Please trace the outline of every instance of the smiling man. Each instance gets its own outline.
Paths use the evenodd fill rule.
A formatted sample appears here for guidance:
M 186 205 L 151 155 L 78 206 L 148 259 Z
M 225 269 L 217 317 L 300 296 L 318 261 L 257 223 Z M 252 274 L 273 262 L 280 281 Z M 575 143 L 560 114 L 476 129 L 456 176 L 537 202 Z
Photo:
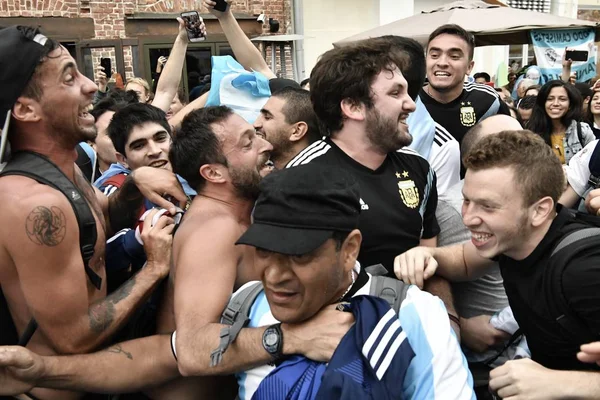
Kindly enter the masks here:
M 517 130 L 501 132 L 481 139 L 465 157 L 467 170 L 463 190 L 464 201 L 462 209 L 463 221 L 471 233 L 471 242 L 434 249 L 422 247 L 413 249 L 397 258 L 396 272 L 404 281 L 414 283 L 437 272 L 451 281 L 471 280 L 486 272 L 494 260 L 498 260 L 509 302 L 515 318 L 527 339 L 533 360 L 510 360 L 490 373 L 490 386 L 503 398 L 541 398 L 545 399 L 578 398 L 588 399 L 596 398 L 600 387 L 599 365 L 580 362 L 576 357 L 581 345 L 596 339 L 600 330 L 600 273 L 600 250 L 598 234 L 583 230 L 590 227 L 576 219 L 569 210 L 555 204 L 564 187 L 564 176 L 560 162 L 551 149 L 538 135 L 528 131 Z M 581 246 L 568 257 L 559 251 L 570 246 Z M 584 243 L 582 233 L 590 234 Z
M 464 83 L 466 76 L 470 74 L 474 65 L 473 59 L 475 43 L 474 36 L 457 25 L 449 24 L 438 27 L 430 36 L 427 47 L 426 64 L 428 83 L 420 93 L 420 98 L 425 105 L 432 118 L 455 138 L 460 144 L 467 131 L 479 121 L 495 114 L 501 114 L 510 115 L 509 109 L 494 89 L 486 85 L 475 83 Z M 461 168 L 461 177 L 464 177 L 464 169 Z M 460 159 L 454 162 L 460 163 Z
M 393 260 L 396 255 L 420 244 L 434 245 L 439 228 L 435 219 L 435 210 L 437 203 L 436 178 L 433 170 L 425 159 L 407 147 L 412 140 L 406 121 L 409 114 L 415 110 L 415 104 L 408 91 L 408 83 L 401 71 L 410 64 L 409 53 L 398 49 L 394 41 L 382 38 L 373 38 L 329 51 L 323 55 L 311 73 L 311 100 L 316 113 L 327 131 L 327 137 L 312 144 L 290 161 L 287 168 L 309 163 L 345 168 L 352 172 L 360 184 L 362 213 L 360 226 L 363 236 L 359 260 L 365 266 L 381 263 L 393 277 Z
M 311 103 L 309 91 L 292 87 L 285 87 L 272 95 L 262 108 L 254 124 L 255 129 L 274 147 L 271 153 L 271 160 L 277 169 L 282 169 L 294 157 L 312 143 L 321 138 L 318 120 Z
M 88 352 L 109 341 L 124 325 L 136 309 L 169 271 L 172 223 L 164 217 L 143 235 L 150 260 L 144 269 L 111 294 L 107 296 L 105 252 L 106 236 L 120 227 L 115 220 L 142 205 L 141 182 L 148 169 L 142 169 L 124 183 L 124 192 L 129 196 L 114 196 L 109 200 L 91 186 L 75 163 L 77 143 L 96 138 L 95 118 L 87 112 L 97 86 L 79 71 L 75 61 L 66 49 L 34 28 L 15 26 L 0 30 L 0 125 L 4 126 L 2 136 L 8 135 L 13 153 L 0 178 L 0 196 L 4 209 L 0 216 L 2 228 L 0 235 L 0 311 L 1 317 L 0 342 L 26 344 L 29 348 L 44 354 L 68 354 Z M 81 398 L 83 394 L 40 390 L 34 390 L 31 395 L 45 400 Z M 170 189 L 163 184 L 149 185 L 155 189 L 143 193 L 154 199 L 157 191 L 183 197 L 183 193 Z M 81 222 L 82 209 L 90 214 L 91 222 L 85 225 Z M 163 170 L 157 180 L 163 183 L 172 176 Z M 80 201 L 78 212 L 69 200 Z M 53 179 L 41 179 L 44 173 L 54 175 Z M 31 167 L 31 159 L 36 160 L 37 167 Z
M 147 166 L 172 171 L 168 156 L 171 143 L 171 128 L 167 121 L 165 113 L 161 110 L 148 104 L 136 103 L 123 108 L 114 114 L 107 130 L 116 151 L 116 158 L 118 163 L 112 164 L 108 170 L 94 183 L 108 197 L 117 191 L 130 173 L 141 167 Z M 187 195 L 195 195 L 194 191 L 180 178 L 181 183 Z

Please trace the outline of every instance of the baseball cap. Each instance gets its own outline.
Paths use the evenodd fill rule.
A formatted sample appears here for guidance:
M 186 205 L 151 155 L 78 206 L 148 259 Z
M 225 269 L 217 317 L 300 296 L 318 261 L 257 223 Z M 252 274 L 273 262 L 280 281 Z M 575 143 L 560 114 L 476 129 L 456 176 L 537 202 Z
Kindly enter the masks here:
M 352 175 L 340 168 L 312 163 L 274 172 L 263 179 L 260 185 L 261 192 L 255 205 L 252 224 L 235 244 L 244 244 L 274 252 L 287 255 L 301 255 L 309 253 L 317 249 L 336 232 L 349 232 L 358 227 L 360 209 L 359 185 Z
M 269 85 L 271 93 L 273 94 L 280 90 L 281 90 L 287 87 L 293 87 L 291 88 L 301 89 L 300 85 L 295 81 L 290 79 L 284 78 L 273 78 L 269 80 Z
M 0 163 L 2 162 L 7 143 L 7 138 L 11 111 L 16 101 L 21 94 L 31 78 L 37 66 L 43 58 L 49 53 L 50 49 L 45 46 L 48 38 L 40 33 L 38 29 L 24 26 L 11 26 L 0 30 L 0 89 L 0 128 L 2 128 L 2 134 L 0 142 Z

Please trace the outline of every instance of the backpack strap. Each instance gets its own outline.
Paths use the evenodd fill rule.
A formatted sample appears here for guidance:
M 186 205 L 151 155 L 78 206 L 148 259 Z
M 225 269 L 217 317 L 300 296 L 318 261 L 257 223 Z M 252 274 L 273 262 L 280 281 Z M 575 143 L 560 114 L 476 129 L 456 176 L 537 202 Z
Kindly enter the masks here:
M 589 227 L 575 230 L 565 235 L 554 248 L 551 254 L 548 265 L 550 276 L 550 281 L 549 286 L 550 292 L 547 297 L 550 303 L 548 308 L 554 311 L 555 319 L 562 327 L 574 337 L 581 341 L 586 343 L 597 339 L 599 335 L 591 330 L 587 324 L 571 309 L 563 292 L 562 277 L 565 268 L 574 257 L 579 254 L 588 250 L 596 248 L 600 245 L 600 227 Z
M 381 264 L 375 264 L 365 268 L 365 272 L 371 275 L 371 282 L 369 294 L 371 296 L 379 297 L 384 300 L 398 313 L 400 309 L 401 304 L 406 297 L 407 291 L 410 286 L 399 280 L 385 276 L 388 272 L 386 268 Z
M 581 124 L 578 120 L 577 122 L 577 134 L 579 142 L 583 149 L 584 146 L 584 143 L 583 138 Z
M 590 171 L 590 176 L 588 180 L 588 185 L 592 188 L 596 188 L 600 187 L 600 145 L 597 144 L 594 149 L 592 155 L 588 164 L 588 167 Z
M 221 317 L 221 323 L 228 326 L 221 329 L 219 347 L 213 350 L 211 354 L 211 367 L 217 366 L 222 360 L 222 356 L 225 352 L 231 343 L 235 341 L 242 328 L 246 327 L 250 320 L 250 314 L 251 308 L 256 298 L 263 291 L 263 286 L 261 282 L 257 282 L 243 289 L 243 290 L 230 300 Z
M 89 263 L 94 254 L 94 248 L 97 238 L 96 224 L 92 212 L 83 195 L 79 190 L 56 165 L 47 158 L 40 154 L 28 151 L 22 151 L 12 155 L 11 159 L 2 171 L 0 176 L 14 175 L 25 176 L 35 180 L 40 183 L 50 186 L 64 194 L 73 208 L 79 227 L 79 244 L 86 274 L 96 289 L 101 290 L 102 278 L 90 268 Z M 26 344 L 37 328 L 37 322 L 32 318 L 24 334 L 18 343 L 22 345 Z
M 0 345 L 12 345 L 18 343 L 19 339 L 18 334 L 14 325 L 6 300 L 0 286 L 0 322 L 2 326 L 2 329 L 0 329 Z
M 409 285 L 399 280 L 384 276 L 372 276 L 369 295 L 372 296 L 378 297 L 386 301 L 394 311 L 398 314 L 402 303 L 406 297 Z

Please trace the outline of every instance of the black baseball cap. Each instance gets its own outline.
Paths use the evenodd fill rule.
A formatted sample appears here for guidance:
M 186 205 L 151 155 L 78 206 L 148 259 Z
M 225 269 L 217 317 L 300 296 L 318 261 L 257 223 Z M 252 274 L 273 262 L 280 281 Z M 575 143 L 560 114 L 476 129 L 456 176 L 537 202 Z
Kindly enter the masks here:
M 255 205 L 252 224 L 235 244 L 244 244 L 274 252 L 287 255 L 301 255 L 309 253 L 317 249 L 336 232 L 349 232 L 358 227 L 360 209 L 359 185 L 352 175 L 340 168 L 309 163 L 309 164 L 273 172 L 263 179 L 260 185 L 261 192 Z
M 283 89 L 287 87 L 293 87 L 291 88 L 301 89 L 300 85 L 295 81 L 290 79 L 284 78 L 273 78 L 269 80 L 269 85 L 271 93 L 274 94 L 278 91 Z
M 49 39 L 39 32 L 37 28 L 22 26 L 11 26 L 0 30 L 0 126 L 2 133 L 0 144 L 0 163 L 4 154 L 7 138 L 11 111 L 17 99 L 22 93 L 40 62 L 52 50 L 45 45 Z

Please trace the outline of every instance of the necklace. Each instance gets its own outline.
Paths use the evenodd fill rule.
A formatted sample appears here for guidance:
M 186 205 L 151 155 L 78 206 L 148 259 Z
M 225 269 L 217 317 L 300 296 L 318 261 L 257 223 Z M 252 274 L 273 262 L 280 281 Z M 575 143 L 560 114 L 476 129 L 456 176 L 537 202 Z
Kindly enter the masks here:
M 203 194 L 198 193 L 197 196 L 199 196 L 207 198 L 230 206 L 234 206 L 235 205 L 234 203 L 223 200 L 210 196 Z
M 354 271 L 351 271 L 351 283 L 347 289 L 339 299 L 338 302 L 341 302 L 344 298 L 350 291 L 355 282 L 355 280 Z

